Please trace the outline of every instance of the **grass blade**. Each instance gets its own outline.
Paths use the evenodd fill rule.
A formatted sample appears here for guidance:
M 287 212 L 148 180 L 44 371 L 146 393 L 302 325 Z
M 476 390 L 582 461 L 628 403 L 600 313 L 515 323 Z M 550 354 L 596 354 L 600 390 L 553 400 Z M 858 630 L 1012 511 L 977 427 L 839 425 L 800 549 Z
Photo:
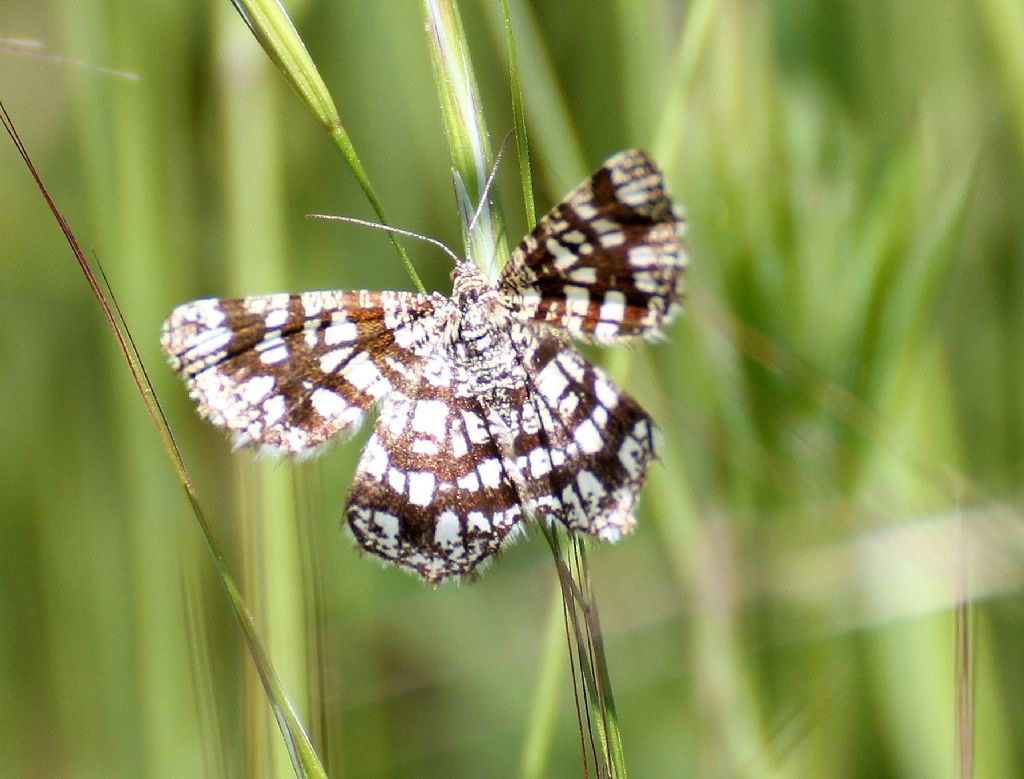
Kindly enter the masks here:
M 459 193 L 459 180 L 473 184 L 459 200 L 464 223 L 473 212 L 474 202 L 468 195 L 483 186 L 491 157 L 485 122 L 457 4 L 446 0 L 425 0 L 435 73 Z M 575 641 L 577 661 L 585 687 L 587 725 L 584 729 L 590 736 L 595 759 L 604 763 L 610 776 L 626 776 L 622 747 L 600 629 L 582 542 L 573 538 L 576 566 L 566 566 L 559 553 L 555 528 L 544 528 L 562 583 L 562 590 L 573 628 L 570 638 L 570 651 Z M 507 3 L 503 3 L 502 11 L 508 49 L 510 81 L 521 167 L 525 166 L 529 177 L 529 160 L 515 43 Z M 496 216 L 478 221 L 478 229 L 465 236 L 470 254 L 480 264 L 480 251 L 502 243 L 504 235 L 488 233 L 500 224 Z M 498 266 L 492 261 L 480 265 L 493 279 L 496 275 Z M 603 745 L 599 757 L 593 745 L 594 730 Z M 532 192 L 532 177 L 523 181 L 523 190 Z M 493 252 L 483 256 L 494 257 Z
M 582 139 L 573 119 L 550 54 L 544 42 L 545 38 L 532 6 L 517 0 L 507 0 L 515 33 L 516 55 L 521 82 L 530 86 L 523 94 L 525 107 L 529 110 L 533 137 L 532 151 L 550 174 L 550 179 L 557 187 L 556 194 L 560 196 L 590 172 Z M 507 37 L 504 18 L 495 3 L 482 3 L 482 9 L 489 23 L 495 44 L 508 56 L 512 52 L 501 45 Z
M 424 5 L 431 44 L 430 51 L 455 181 L 457 203 L 461 218 L 466 253 L 492 280 L 509 254 L 500 209 L 489 201 L 485 203 L 475 224 L 471 222 L 493 164 L 493 154 L 458 6 L 454 0 L 425 0 Z
M 233 4 L 261 46 L 299 96 L 326 130 L 348 165 L 381 223 L 389 223 L 382 204 L 375 192 L 352 142 L 343 124 L 335 103 L 291 20 L 278 0 L 232 0 Z M 422 293 L 425 289 L 408 255 L 392 233 L 387 233 L 416 289 Z
M 507 0 L 500 0 L 506 37 L 506 49 L 508 58 L 510 93 L 524 205 L 528 230 L 532 230 L 536 224 L 537 219 L 534 193 L 522 87 L 517 50 Z
M 0 118 L 65 237 L 116 341 L 168 457 L 186 494 L 213 561 L 219 579 L 227 594 L 234 613 L 239 623 L 288 749 L 297 777 L 326 777 L 307 735 L 284 691 L 256 630 L 252 617 L 227 567 L 224 555 L 210 528 L 147 372 L 109 288 L 98 279 L 72 231 L 47 190 L 5 107 L 0 102 Z

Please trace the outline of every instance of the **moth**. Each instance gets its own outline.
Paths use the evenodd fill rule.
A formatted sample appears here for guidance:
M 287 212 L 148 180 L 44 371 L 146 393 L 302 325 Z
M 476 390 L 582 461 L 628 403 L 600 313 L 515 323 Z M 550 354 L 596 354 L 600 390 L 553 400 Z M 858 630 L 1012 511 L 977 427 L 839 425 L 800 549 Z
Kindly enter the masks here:
M 685 219 L 666 193 L 662 176 L 645 153 L 628 149 L 613 156 L 542 219 L 513 252 L 497 280 L 493 282 L 469 259 L 455 264 L 451 297 L 402 291 L 323 291 L 195 301 L 178 306 L 164 323 L 161 344 L 174 370 L 181 374 L 201 416 L 232 433 L 239 444 L 266 446 L 292 455 L 305 452 L 356 426 L 373 405 L 380 410 L 349 490 L 345 518 L 362 548 L 434 582 L 472 573 L 530 520 L 555 521 L 604 541 L 616 541 L 633 530 L 635 506 L 655 451 L 655 430 L 648 413 L 570 345 L 570 337 L 605 345 L 660 336 L 681 307 L 686 264 Z

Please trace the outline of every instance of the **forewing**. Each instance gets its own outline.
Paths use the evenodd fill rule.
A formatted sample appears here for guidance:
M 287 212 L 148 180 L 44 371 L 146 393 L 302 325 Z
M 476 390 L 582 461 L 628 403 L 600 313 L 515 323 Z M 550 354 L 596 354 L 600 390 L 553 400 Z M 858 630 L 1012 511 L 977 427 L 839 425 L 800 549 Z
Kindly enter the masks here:
M 359 543 L 368 551 L 412 570 L 428 581 L 436 583 L 449 576 L 468 574 L 495 552 L 523 518 L 520 500 L 488 422 L 488 413 L 475 394 L 455 391 L 454 366 L 440 353 L 426 362 L 420 382 L 396 389 L 383 403 L 375 428 L 364 451 L 350 490 L 346 515 L 350 526 Z
M 561 340 L 550 335 L 528 342 L 522 352 L 529 369 L 530 382 L 523 398 L 521 423 L 513 445 L 526 496 L 525 504 L 530 515 L 556 517 L 571 529 L 584 531 L 607 541 L 617 541 L 635 527 L 634 508 L 650 462 L 655 455 L 654 432 L 650 418 L 634 400 L 616 388 L 606 375 Z M 530 339 L 526 332 L 517 340 Z
M 683 294 L 683 275 L 687 260 L 684 239 L 685 222 L 665 192 L 662 176 L 644 152 L 628 150 L 615 155 L 539 222 L 513 253 L 498 283 L 522 317 L 567 330 L 574 336 L 605 343 L 628 337 L 651 337 L 660 334 L 679 309 Z
M 164 323 L 161 344 L 175 370 L 182 375 L 202 417 L 232 432 L 242 445 L 259 444 L 294 453 L 312 448 L 359 421 L 366 408 L 385 397 L 397 383 L 416 373 L 435 330 L 436 298 L 410 292 L 318 291 L 296 295 L 282 294 L 234 299 L 206 299 L 178 306 Z

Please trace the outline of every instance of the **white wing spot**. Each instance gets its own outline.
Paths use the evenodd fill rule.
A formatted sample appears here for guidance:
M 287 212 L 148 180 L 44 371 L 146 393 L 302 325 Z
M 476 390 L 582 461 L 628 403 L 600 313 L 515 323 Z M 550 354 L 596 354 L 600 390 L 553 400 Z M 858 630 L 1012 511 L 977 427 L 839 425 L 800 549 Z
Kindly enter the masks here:
M 408 474 L 409 486 L 409 503 L 414 505 L 427 506 L 432 502 L 434 495 L 435 478 L 433 473 L 424 471 L 422 472 L 416 472 Z
M 381 397 L 386 391 L 389 385 L 367 353 L 361 351 L 348 365 L 343 375 L 351 384 L 361 391 L 375 398 Z
M 622 322 L 625 316 L 625 296 L 620 290 L 609 290 L 605 296 L 599 312 L 599 319 L 617 324 Z
M 599 311 L 598 318 L 599 320 L 594 330 L 595 334 L 598 338 L 613 338 L 619 334 L 621 325 L 625 318 L 625 295 L 619 290 L 609 290 L 606 294 Z
M 471 492 L 475 492 L 479 489 L 480 483 L 475 471 L 472 471 L 457 480 L 457 486 L 461 489 Z
M 480 463 L 477 467 L 481 482 L 486 487 L 491 488 L 495 488 L 499 486 L 501 481 L 501 464 L 497 459 L 489 458 Z
M 467 516 L 467 528 L 471 530 L 476 530 L 486 532 L 491 530 L 492 528 L 491 524 L 483 513 L 478 511 L 470 511 Z
M 564 419 L 570 419 L 572 416 L 579 403 L 579 397 L 573 393 L 569 393 L 562 398 L 558 407 L 558 414 Z
M 574 438 L 584 453 L 589 454 L 593 454 L 599 451 L 603 448 L 603 444 L 600 433 L 597 428 L 591 420 L 587 419 L 577 427 L 574 433 Z
M 310 399 L 312 406 L 322 417 L 329 419 L 338 417 L 348 408 L 349 404 L 338 394 L 330 390 L 323 388 L 318 388 L 311 394 Z
M 561 352 L 556 359 L 558 363 L 569 377 L 577 382 L 583 382 L 585 375 L 585 367 L 575 354 L 568 352 Z
M 380 529 L 383 535 L 392 539 L 397 537 L 399 529 L 399 522 L 398 517 L 389 513 L 377 510 L 373 512 L 373 521 Z
M 308 436 L 306 432 L 299 428 L 293 428 L 288 431 L 286 438 L 286 448 L 290 451 L 297 452 L 303 449 L 307 446 Z
M 656 294 L 659 290 L 659 286 L 657 281 L 653 275 L 647 271 L 635 271 L 632 276 L 634 285 L 638 290 L 647 294 Z
M 323 338 L 326 345 L 331 346 L 342 344 L 348 344 L 357 340 L 358 334 L 358 330 L 355 322 L 343 321 L 333 323 L 324 330 Z
M 449 440 L 452 456 L 458 459 L 465 456 L 468 452 L 468 444 L 466 438 L 461 433 L 453 432 Z
M 532 451 L 529 456 L 531 475 L 536 478 L 546 475 L 551 469 L 551 458 L 548 450 L 541 448 L 537 448 Z
M 426 331 L 421 323 L 417 322 L 409 325 L 394 327 L 393 334 L 396 344 L 402 348 L 407 349 L 412 349 L 425 341 L 427 337 Z
M 595 268 L 591 266 L 582 266 L 573 270 L 568 274 L 568 278 L 572 281 L 581 284 L 591 285 L 596 283 L 597 279 L 597 272 Z
M 601 482 L 591 470 L 581 470 L 576 479 L 578 489 L 581 495 L 587 503 L 589 509 L 593 510 L 597 508 L 600 499 L 606 492 L 606 490 Z
M 586 316 L 589 308 L 590 297 L 587 288 L 573 285 L 565 285 L 564 290 L 566 299 L 565 303 L 567 312 L 570 314 L 581 318 Z
M 558 239 L 552 237 L 547 239 L 545 246 L 552 256 L 554 261 L 554 266 L 559 270 L 563 271 L 567 269 L 578 262 L 578 258 L 575 252 L 565 247 Z
M 392 395 L 388 400 L 383 409 L 381 419 L 386 426 L 388 430 L 394 437 L 398 437 L 404 432 L 407 422 L 411 405 L 410 401 L 401 396 L 396 395 Z
M 239 391 L 243 400 L 250 405 L 256 405 L 272 391 L 276 383 L 274 377 L 266 375 L 251 378 L 239 385 Z
M 618 458 L 629 475 L 631 479 L 636 480 L 643 474 L 646 458 L 645 448 L 634 436 L 627 436 L 623 441 L 621 446 L 617 454 Z
M 268 426 L 276 424 L 284 415 L 286 408 L 285 398 L 280 395 L 274 395 L 267 399 L 263 404 L 264 423 Z
M 413 452 L 430 456 L 435 456 L 440 454 L 440 448 L 435 440 L 424 438 L 418 438 L 413 441 L 412 448 Z
M 346 360 L 350 357 L 353 351 L 352 347 L 342 347 L 330 351 L 326 353 L 320 358 L 319 365 L 321 372 L 326 373 L 332 373 Z
M 439 441 L 444 439 L 445 435 L 448 407 L 444 402 L 437 400 L 419 400 L 416 404 L 412 420 L 412 429 L 417 432 L 424 433 L 431 436 Z
M 381 480 L 387 471 L 389 463 L 389 459 L 386 451 L 380 443 L 376 435 L 372 435 L 367 444 L 360 463 L 360 467 L 377 481 Z
M 548 401 L 555 402 L 561 397 L 568 385 L 568 380 L 556 361 L 552 360 L 538 373 L 535 382 L 537 388 Z
M 276 309 L 287 309 L 290 296 L 288 293 L 279 293 L 271 295 L 257 296 L 243 299 L 242 304 L 245 310 L 249 313 L 260 316 L 266 316 L 268 312 L 272 312 Z
M 594 386 L 596 395 L 599 402 L 605 407 L 609 409 L 613 409 L 618 405 L 619 399 L 619 394 L 616 389 L 601 373 L 596 373 Z
M 287 360 L 289 355 L 289 350 L 285 344 L 281 343 L 262 352 L 260 356 L 261 363 L 269 365 L 275 364 Z
M 264 326 L 268 329 L 277 329 L 283 327 L 288 320 L 289 312 L 286 307 L 273 309 L 265 315 L 264 322 Z
M 323 293 L 319 292 L 308 292 L 301 295 L 300 299 L 303 310 L 304 317 L 308 320 L 318 317 L 323 309 L 325 303 Z
M 475 444 L 479 444 L 486 443 L 490 437 L 479 416 L 473 412 L 463 410 L 462 414 L 470 441 Z
M 233 336 L 231 330 L 223 329 L 205 333 L 198 338 L 192 338 L 188 342 L 187 360 L 196 360 L 216 353 L 227 347 Z
M 400 494 L 404 494 L 406 481 L 406 477 L 405 473 L 395 468 L 390 468 L 388 471 L 388 483 L 392 490 Z
M 434 540 L 436 544 L 443 546 L 462 546 L 462 535 L 458 515 L 450 510 L 446 510 L 438 516 L 435 528 Z

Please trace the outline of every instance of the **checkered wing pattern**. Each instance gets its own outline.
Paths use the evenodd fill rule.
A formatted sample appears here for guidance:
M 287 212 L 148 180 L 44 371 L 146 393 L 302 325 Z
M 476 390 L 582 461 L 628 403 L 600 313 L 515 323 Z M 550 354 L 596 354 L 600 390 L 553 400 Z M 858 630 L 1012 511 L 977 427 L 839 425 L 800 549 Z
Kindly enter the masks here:
M 433 328 L 437 298 L 406 292 L 316 291 L 296 295 L 282 294 L 234 299 L 205 299 L 179 306 L 164 323 L 161 344 L 173 366 L 184 378 L 201 416 L 234 434 L 239 445 L 264 445 L 294 454 L 316 446 L 359 422 L 365 410 L 416 369 Z
M 482 399 L 452 386 L 460 368 L 442 348 L 427 362 L 421 382 L 393 392 L 383 404 L 374 432 L 368 442 L 349 493 L 347 514 L 348 524 L 363 548 L 413 570 L 428 581 L 435 582 L 449 576 L 471 573 L 483 561 L 493 554 L 524 517 L 519 495 L 506 469 L 508 464 L 491 429 Z
M 683 273 L 687 260 L 683 242 L 685 223 L 681 211 L 677 212 L 666 194 L 661 174 L 644 152 L 629 149 L 614 156 L 539 222 L 512 254 L 498 285 L 529 318 L 588 340 L 607 343 L 631 336 L 650 337 L 659 335 L 679 310 L 683 292 Z
M 233 433 L 239 442 L 301 454 L 354 426 L 373 403 L 381 411 L 351 486 L 346 514 L 349 527 L 363 548 L 435 582 L 476 571 L 527 519 L 552 520 L 610 542 L 633 530 L 636 501 L 655 453 L 653 423 L 641 407 L 570 346 L 569 336 L 601 342 L 660 335 L 681 304 L 686 259 L 682 221 L 665 193 L 661 176 L 643 152 L 627 151 L 616 155 L 541 221 L 514 252 L 497 284 L 492 284 L 470 260 L 455 266 L 452 297 L 401 292 L 316 292 L 194 302 L 178 307 L 164 324 L 162 344 L 204 417 Z
M 586 532 L 605 541 L 618 541 L 635 527 L 634 509 L 651 460 L 656 453 L 652 420 L 635 401 L 616 387 L 603 372 L 555 336 L 542 336 L 523 350 L 529 379 L 522 395 L 521 414 L 513 447 L 523 482 L 525 501 L 530 515 L 556 518 L 571 529 Z

